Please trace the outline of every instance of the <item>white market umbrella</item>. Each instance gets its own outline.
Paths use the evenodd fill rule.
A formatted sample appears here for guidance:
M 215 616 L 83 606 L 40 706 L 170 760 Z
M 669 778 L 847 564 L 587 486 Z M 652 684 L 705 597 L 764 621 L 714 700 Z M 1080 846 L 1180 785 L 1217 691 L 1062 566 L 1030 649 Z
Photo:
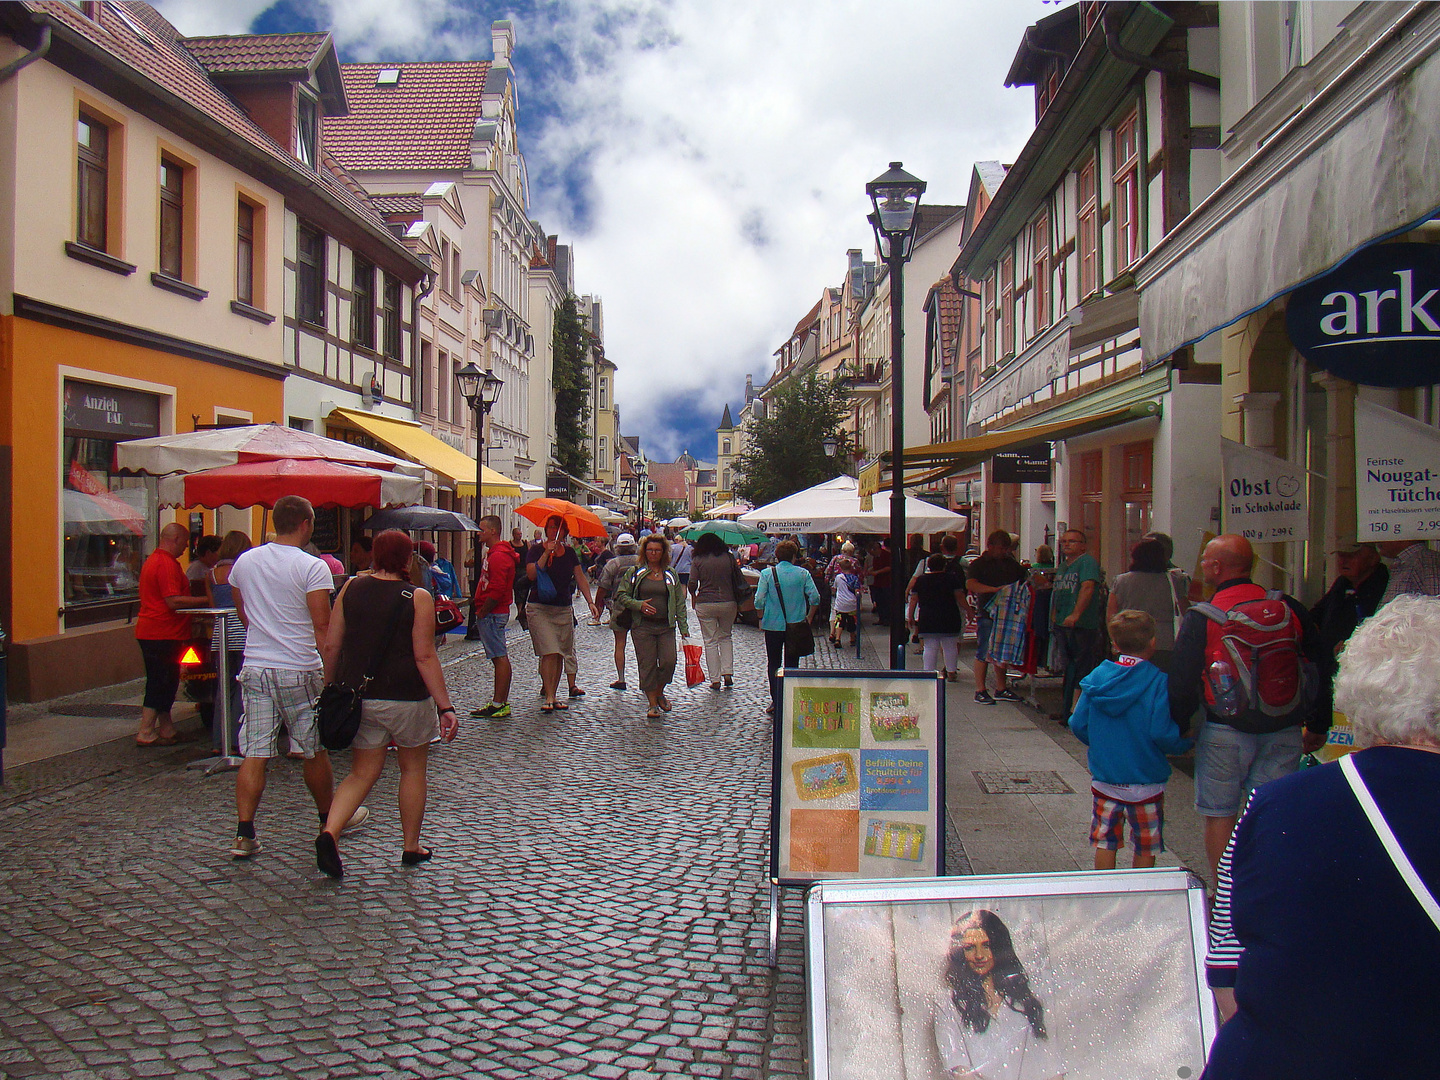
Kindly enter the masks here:
M 872 510 L 861 510 L 857 480 L 853 477 L 842 475 L 743 514 L 738 518 L 741 523 L 751 525 L 769 534 L 819 533 L 888 534 L 890 530 L 890 491 L 886 489 L 873 495 Z M 969 521 L 964 516 L 915 498 L 906 496 L 906 532 L 927 533 L 962 530 Z
M 350 443 L 324 437 L 275 423 L 236 427 L 209 429 L 117 443 L 117 461 L 119 470 L 161 476 L 179 473 L 192 473 L 255 461 L 280 460 L 319 460 L 422 477 L 425 467 Z
M 148 493 L 143 489 L 126 489 L 92 494 L 66 488 L 63 492 L 64 529 L 67 536 L 145 534 L 148 528 Z
M 752 509 L 752 505 L 739 499 L 721 504 L 707 511 L 704 516 L 711 519 L 726 518 L 737 518 Z
M 693 522 L 687 517 L 682 515 L 672 518 L 665 522 L 665 526 L 669 528 L 682 529 L 690 526 Z

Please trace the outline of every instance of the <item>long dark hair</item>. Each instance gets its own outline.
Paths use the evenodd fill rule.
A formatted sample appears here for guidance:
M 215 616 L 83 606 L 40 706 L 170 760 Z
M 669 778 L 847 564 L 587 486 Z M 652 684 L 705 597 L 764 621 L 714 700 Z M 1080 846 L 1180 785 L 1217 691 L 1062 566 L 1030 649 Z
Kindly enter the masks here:
M 992 1019 L 987 1007 L 983 978 L 975 972 L 965 958 L 962 940 L 963 932 L 976 924 L 987 935 L 993 960 L 991 975 L 996 990 L 1010 1009 L 1024 1014 L 1037 1038 L 1048 1038 L 1044 1020 L 1044 1007 L 1030 988 L 1028 977 L 1015 952 L 1010 932 L 1003 922 L 991 911 L 979 909 L 964 915 L 956 921 L 952 930 L 945 980 L 951 991 L 951 998 L 966 1028 L 981 1034 L 986 1031 Z
M 728 549 L 719 534 L 707 532 L 700 535 L 694 542 L 694 556 L 709 556 L 724 555 Z

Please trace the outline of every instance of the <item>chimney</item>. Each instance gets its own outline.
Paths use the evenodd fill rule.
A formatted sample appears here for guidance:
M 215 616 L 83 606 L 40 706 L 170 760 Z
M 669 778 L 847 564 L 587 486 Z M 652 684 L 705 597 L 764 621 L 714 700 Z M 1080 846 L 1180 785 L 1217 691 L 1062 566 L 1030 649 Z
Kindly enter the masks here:
M 497 20 L 492 25 L 492 37 L 493 59 L 497 65 L 508 65 L 510 56 L 514 46 L 514 34 L 513 25 L 510 20 Z
M 753 386 L 753 377 L 748 373 L 746 377 L 745 394 L 745 401 L 747 404 L 752 401 L 755 396 L 755 392 Z

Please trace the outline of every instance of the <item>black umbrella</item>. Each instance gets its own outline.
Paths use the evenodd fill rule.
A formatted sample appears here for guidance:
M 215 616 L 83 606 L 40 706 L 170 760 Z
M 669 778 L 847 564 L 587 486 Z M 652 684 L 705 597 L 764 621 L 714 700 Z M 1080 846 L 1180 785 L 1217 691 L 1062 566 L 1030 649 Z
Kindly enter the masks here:
M 383 509 L 375 513 L 362 524 L 362 529 L 374 532 L 392 528 L 411 531 L 478 532 L 478 525 L 463 513 L 421 505 Z

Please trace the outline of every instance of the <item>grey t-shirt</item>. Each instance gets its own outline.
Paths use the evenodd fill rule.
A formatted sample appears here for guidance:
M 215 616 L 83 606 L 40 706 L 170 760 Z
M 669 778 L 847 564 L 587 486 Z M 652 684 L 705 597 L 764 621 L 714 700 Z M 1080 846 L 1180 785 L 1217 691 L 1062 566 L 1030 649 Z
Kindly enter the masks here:
M 616 610 L 614 595 L 624 572 L 636 564 L 638 558 L 637 554 L 618 555 L 606 562 L 596 585 L 596 590 L 603 590 L 608 598 L 607 606 L 612 612 Z
M 735 601 L 733 556 L 726 554 L 697 556 L 693 560 L 690 575 L 690 586 L 696 603 L 726 603 Z
M 1174 632 L 1174 615 L 1175 601 L 1170 576 L 1165 573 L 1128 572 L 1115 578 L 1111 591 L 1117 603 L 1117 610 L 1139 610 L 1150 614 L 1155 621 L 1156 648 L 1160 650 L 1173 650 L 1175 641 Z

